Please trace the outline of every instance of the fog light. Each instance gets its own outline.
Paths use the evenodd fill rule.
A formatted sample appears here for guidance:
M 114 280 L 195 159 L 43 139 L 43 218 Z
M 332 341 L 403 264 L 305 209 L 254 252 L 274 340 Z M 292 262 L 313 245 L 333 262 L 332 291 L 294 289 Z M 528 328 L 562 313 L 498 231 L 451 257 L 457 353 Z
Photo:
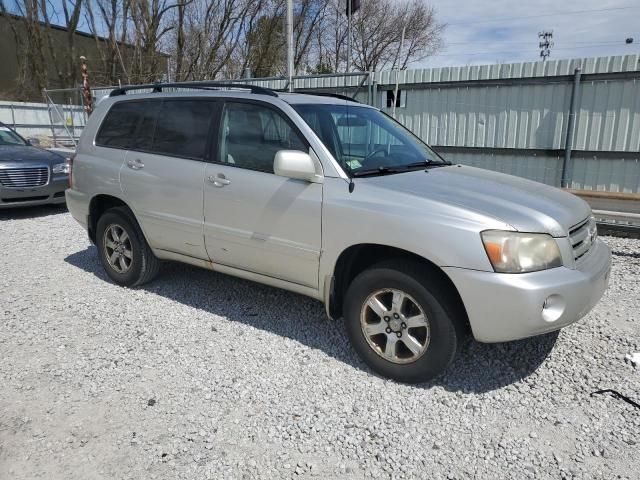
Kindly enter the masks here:
M 544 321 L 549 322 L 555 322 L 561 317 L 565 310 L 566 304 L 562 296 L 554 294 L 547 297 L 543 305 L 542 312 L 542 317 Z

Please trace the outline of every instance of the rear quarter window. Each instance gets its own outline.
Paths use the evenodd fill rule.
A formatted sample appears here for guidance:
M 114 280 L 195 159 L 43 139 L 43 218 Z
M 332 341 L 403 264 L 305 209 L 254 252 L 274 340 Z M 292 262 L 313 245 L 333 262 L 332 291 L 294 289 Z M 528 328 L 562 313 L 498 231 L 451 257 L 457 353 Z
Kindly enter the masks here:
M 121 102 L 113 105 L 105 117 L 96 137 L 96 145 L 100 146 L 116 148 L 133 148 L 136 141 L 136 132 L 141 115 L 141 111 L 144 107 L 144 102 Z

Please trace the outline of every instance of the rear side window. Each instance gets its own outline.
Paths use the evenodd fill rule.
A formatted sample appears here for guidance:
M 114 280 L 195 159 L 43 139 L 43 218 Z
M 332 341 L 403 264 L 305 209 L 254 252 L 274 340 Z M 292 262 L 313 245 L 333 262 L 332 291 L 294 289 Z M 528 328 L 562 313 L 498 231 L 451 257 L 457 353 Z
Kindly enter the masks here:
M 210 127 L 213 116 L 215 103 L 211 101 L 195 100 L 165 100 L 162 104 L 156 123 L 152 151 L 159 154 L 197 159 L 204 159 L 208 142 Z
M 135 141 L 137 128 L 141 110 L 146 102 L 122 102 L 114 104 L 107 114 L 96 137 L 96 145 L 115 148 L 133 148 Z
M 163 102 L 156 100 L 147 101 L 138 103 L 138 126 L 132 143 L 130 149 L 148 152 L 152 150 L 155 129 L 159 111 Z
M 210 126 L 213 117 L 215 102 L 206 100 L 169 100 L 152 99 L 137 101 L 128 101 L 117 103 L 108 112 L 96 137 L 96 145 L 105 147 L 120 148 L 164 155 L 203 160 L 206 156 Z

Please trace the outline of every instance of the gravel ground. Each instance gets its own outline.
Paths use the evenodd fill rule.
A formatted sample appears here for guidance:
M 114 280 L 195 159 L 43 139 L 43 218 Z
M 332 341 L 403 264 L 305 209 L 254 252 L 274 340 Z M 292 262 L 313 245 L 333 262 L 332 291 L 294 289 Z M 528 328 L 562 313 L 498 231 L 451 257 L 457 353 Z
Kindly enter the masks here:
M 187 266 L 168 264 L 159 279 L 137 291 L 118 287 L 108 281 L 84 232 L 63 209 L 44 208 L 0 213 L 0 355 L 0 478 L 21 479 L 43 477 L 57 479 L 252 478 L 638 478 L 638 451 L 640 440 L 640 410 L 610 395 L 590 395 L 594 390 L 611 388 L 640 401 L 640 369 L 623 360 L 627 353 L 640 351 L 640 240 L 605 237 L 614 252 L 611 286 L 600 304 L 583 320 L 557 334 L 497 346 L 471 343 L 444 376 L 431 384 L 406 386 L 373 376 L 349 348 L 342 323 L 327 320 L 320 304 L 301 296 Z

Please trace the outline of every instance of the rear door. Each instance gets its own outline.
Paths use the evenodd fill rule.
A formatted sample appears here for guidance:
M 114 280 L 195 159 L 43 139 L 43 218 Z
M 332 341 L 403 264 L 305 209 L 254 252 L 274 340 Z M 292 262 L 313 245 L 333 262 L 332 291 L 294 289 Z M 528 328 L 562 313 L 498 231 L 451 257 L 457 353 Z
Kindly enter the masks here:
M 207 251 L 213 262 L 273 277 L 313 288 L 318 288 L 318 273 L 321 243 L 321 219 L 322 185 L 278 176 L 273 173 L 274 154 L 280 149 L 309 151 L 309 145 L 291 122 L 275 107 L 259 102 L 226 101 L 221 115 L 217 153 L 213 162 L 207 165 L 204 192 L 204 229 Z
M 120 181 L 125 198 L 133 210 L 145 233 L 149 244 L 154 248 L 178 253 L 202 259 L 207 259 L 203 236 L 203 181 L 210 148 L 211 127 L 215 102 L 207 99 L 175 98 L 171 99 L 146 100 L 141 111 L 136 142 L 128 149 L 121 171 Z

